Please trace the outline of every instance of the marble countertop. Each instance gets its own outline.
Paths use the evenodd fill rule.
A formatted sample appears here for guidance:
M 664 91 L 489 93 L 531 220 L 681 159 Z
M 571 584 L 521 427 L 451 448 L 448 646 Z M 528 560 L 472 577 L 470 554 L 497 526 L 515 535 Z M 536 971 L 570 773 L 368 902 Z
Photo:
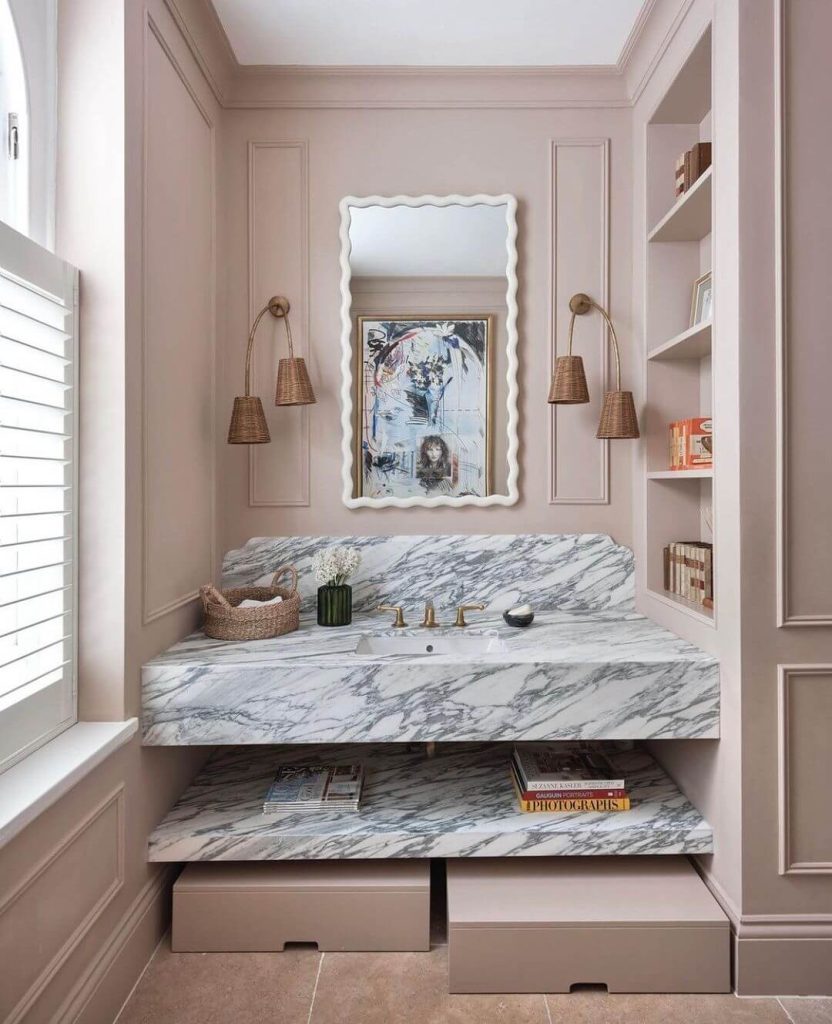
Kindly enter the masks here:
M 506 626 L 498 612 L 470 613 L 467 629 L 391 630 L 389 613 L 355 616 L 349 628 L 318 628 L 313 615 L 302 616 L 300 630 L 269 641 L 217 642 L 197 632 L 143 666 L 143 742 L 147 745 L 442 741 L 581 739 L 716 738 L 719 733 L 719 668 L 714 658 L 642 616 L 621 610 L 585 612 L 540 611 L 531 627 L 520 630 Z M 354 653 L 360 637 L 369 635 L 472 636 L 479 634 L 499 637 L 501 649 L 489 652 L 404 656 Z M 438 609 L 438 621 L 450 621 L 451 613 Z
M 612 764 L 626 777 L 633 807 L 628 812 L 563 814 L 519 812 L 509 773 L 510 745 L 438 745 L 435 757 L 426 758 L 424 748 L 359 746 L 260 749 L 240 748 L 215 754 L 150 838 L 150 861 L 326 859 L 396 857 L 695 854 L 713 852 L 713 830 L 650 755 L 640 749 L 611 753 Z M 364 761 L 367 775 L 361 811 L 286 812 L 264 815 L 261 805 L 279 763 L 344 762 Z

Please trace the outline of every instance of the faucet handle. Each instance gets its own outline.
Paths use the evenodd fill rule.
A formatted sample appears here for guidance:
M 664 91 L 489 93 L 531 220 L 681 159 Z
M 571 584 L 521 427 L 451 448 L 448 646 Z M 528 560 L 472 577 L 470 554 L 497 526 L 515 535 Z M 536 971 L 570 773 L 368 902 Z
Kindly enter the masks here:
M 395 612 L 395 619 L 392 624 L 393 628 L 403 628 L 407 626 L 403 616 L 403 610 L 402 606 L 384 605 L 377 606 L 377 611 L 390 611 Z
M 485 610 L 486 605 L 482 603 L 471 603 L 458 606 L 456 620 L 454 624 L 457 627 L 465 627 L 467 624 L 464 616 L 464 612 L 470 610 Z

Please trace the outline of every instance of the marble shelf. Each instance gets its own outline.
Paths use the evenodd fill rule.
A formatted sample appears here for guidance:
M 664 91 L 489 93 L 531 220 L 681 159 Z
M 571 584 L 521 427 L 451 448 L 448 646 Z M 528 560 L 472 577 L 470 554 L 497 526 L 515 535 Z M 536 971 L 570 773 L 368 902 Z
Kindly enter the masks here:
M 509 744 L 450 744 L 438 746 L 434 757 L 428 759 L 423 745 L 338 745 L 307 747 L 237 748 L 215 754 L 150 838 L 149 859 L 157 862 L 430 857 L 697 854 L 713 852 L 712 829 L 649 754 L 639 749 L 618 749 L 612 756 L 615 765 L 627 779 L 633 806 L 629 812 L 551 815 L 519 813 L 508 773 Z M 333 760 L 365 762 L 368 775 L 361 812 L 262 814 L 262 801 L 279 763 Z

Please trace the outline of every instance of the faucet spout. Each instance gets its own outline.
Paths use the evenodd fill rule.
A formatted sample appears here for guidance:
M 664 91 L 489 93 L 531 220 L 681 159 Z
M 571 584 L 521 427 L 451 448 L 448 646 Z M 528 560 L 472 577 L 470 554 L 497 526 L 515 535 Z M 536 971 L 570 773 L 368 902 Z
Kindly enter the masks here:
M 433 599 L 428 599 L 425 604 L 424 618 L 421 624 L 422 627 L 427 628 L 435 628 L 440 625 L 436 620 L 435 615 L 435 609 Z

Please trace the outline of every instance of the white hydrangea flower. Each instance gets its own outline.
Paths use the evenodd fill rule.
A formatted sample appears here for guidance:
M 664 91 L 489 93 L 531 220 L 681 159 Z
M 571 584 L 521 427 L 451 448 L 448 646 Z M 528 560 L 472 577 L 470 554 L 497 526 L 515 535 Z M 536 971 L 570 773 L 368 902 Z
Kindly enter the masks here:
M 339 545 L 334 547 L 318 549 L 313 557 L 312 564 L 316 581 L 320 585 L 342 585 L 352 576 L 360 565 L 361 557 L 359 550 L 353 547 Z

